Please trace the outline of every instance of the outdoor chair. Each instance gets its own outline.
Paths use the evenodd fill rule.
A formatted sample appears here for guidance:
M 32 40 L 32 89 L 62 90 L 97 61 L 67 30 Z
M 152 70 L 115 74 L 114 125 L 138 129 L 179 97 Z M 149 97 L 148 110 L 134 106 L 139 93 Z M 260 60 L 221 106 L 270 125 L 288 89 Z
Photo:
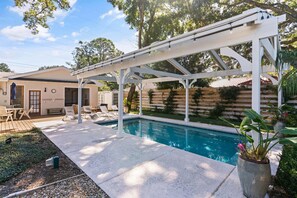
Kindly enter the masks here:
M 87 114 L 92 114 L 92 111 L 90 106 L 83 106 L 83 112 Z
M 117 115 L 118 115 L 118 109 L 117 105 L 112 105 L 111 107 L 113 111 L 114 114 Z
M 76 118 L 74 110 L 72 106 L 70 107 L 64 107 L 65 113 L 65 115 L 63 119 L 64 121 L 66 118 L 70 118 L 70 120 L 74 120 Z
M 30 115 L 29 115 L 33 110 L 33 106 L 31 106 L 30 109 L 26 110 L 20 110 L 18 114 L 20 115 L 19 119 L 20 121 L 23 117 L 24 116 L 25 116 L 30 119 L 31 119 Z
M 105 106 L 99 106 L 101 111 L 101 114 L 104 116 L 106 116 L 110 118 L 110 117 L 114 117 L 114 114 L 108 111 L 107 107 Z
M 13 115 L 12 111 L 8 111 L 5 106 L 0 106 L 0 118 L 2 119 L 6 117 L 6 120 L 4 121 L 8 122 L 10 119 L 13 123 Z

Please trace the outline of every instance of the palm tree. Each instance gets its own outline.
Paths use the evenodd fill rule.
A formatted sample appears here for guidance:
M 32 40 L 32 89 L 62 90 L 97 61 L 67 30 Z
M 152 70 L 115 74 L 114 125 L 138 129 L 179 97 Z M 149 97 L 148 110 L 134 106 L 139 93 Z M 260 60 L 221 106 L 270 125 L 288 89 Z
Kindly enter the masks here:
M 286 98 L 292 97 L 297 95 L 297 50 L 293 50 L 289 51 L 287 50 L 283 50 L 285 51 L 280 51 L 278 54 L 278 68 L 280 68 L 280 66 L 288 65 L 289 69 L 284 75 L 281 80 L 280 85 L 284 92 Z

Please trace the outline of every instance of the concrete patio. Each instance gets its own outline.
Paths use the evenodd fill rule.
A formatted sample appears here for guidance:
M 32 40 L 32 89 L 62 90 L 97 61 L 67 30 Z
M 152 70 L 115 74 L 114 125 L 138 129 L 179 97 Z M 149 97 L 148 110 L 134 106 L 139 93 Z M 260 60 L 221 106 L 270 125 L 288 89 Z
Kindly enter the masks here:
M 74 162 L 100 187 L 111 197 L 242 197 L 241 191 L 235 166 L 209 159 L 208 158 L 177 149 L 148 140 L 143 139 L 128 134 L 124 134 L 120 137 L 116 136 L 116 131 L 96 124 L 87 120 L 82 124 L 70 123 L 66 125 L 61 122 L 57 123 L 53 122 L 36 123 L 36 126 L 41 128 L 44 134 L 55 144 Z

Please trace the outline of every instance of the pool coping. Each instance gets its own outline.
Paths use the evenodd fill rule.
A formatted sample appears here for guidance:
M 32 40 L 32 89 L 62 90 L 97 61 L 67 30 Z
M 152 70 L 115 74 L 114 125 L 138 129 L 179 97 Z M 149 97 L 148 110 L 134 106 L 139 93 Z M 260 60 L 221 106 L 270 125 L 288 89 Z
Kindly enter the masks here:
M 235 128 L 231 127 L 216 125 L 207 124 L 198 122 L 187 122 L 180 120 L 173 119 L 167 118 L 162 118 L 154 116 L 140 115 L 131 114 L 127 114 L 127 116 L 122 119 L 125 120 L 141 118 L 146 119 L 154 121 L 170 123 L 170 124 L 174 124 L 178 125 L 194 127 L 199 128 L 212 130 L 222 132 L 236 134 L 238 134 Z M 111 119 L 113 120 L 95 121 L 93 122 L 97 124 L 102 124 L 116 121 L 119 119 Z

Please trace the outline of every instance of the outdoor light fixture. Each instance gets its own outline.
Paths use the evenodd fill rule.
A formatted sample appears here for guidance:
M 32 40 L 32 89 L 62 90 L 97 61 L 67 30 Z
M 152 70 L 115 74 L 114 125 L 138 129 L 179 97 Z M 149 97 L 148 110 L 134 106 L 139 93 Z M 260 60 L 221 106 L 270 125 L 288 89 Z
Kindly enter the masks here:
M 47 92 L 47 88 L 44 88 L 44 92 Z
M 171 41 L 169 41 L 169 50 L 171 50 L 171 44 L 170 46 Z

